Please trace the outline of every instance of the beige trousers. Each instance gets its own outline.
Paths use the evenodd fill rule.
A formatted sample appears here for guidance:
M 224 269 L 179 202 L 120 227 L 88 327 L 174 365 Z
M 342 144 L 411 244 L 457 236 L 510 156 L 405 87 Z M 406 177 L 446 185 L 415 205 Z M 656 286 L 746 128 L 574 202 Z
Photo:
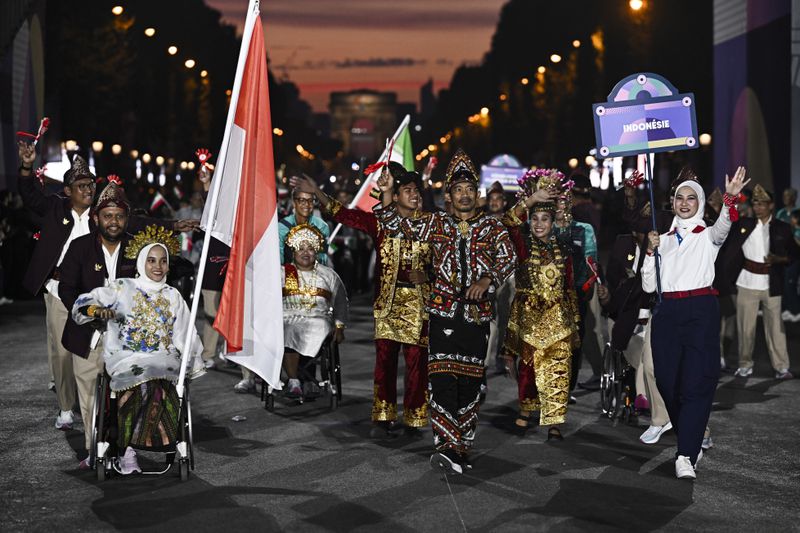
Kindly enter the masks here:
M 88 358 L 84 359 L 76 355 L 72 354 L 75 380 L 77 386 L 78 396 L 84 429 L 86 450 L 90 451 L 91 443 L 94 399 L 96 394 L 96 384 L 98 375 L 104 371 L 103 347 L 103 339 L 101 338 L 96 347 L 90 351 Z
M 637 394 L 645 394 L 650 404 L 651 416 L 651 425 L 662 426 L 669 422 L 669 416 L 662 398 L 657 388 L 654 375 L 654 368 L 650 337 L 650 320 L 643 331 L 639 331 L 632 336 L 625 354 L 625 358 L 637 370 L 636 379 Z
M 769 354 L 772 365 L 775 370 L 788 369 L 790 366 L 784 325 L 781 315 L 781 296 L 770 297 L 769 290 L 753 290 L 738 286 L 738 294 L 736 300 L 737 324 L 739 343 L 739 368 L 753 368 L 753 354 L 758 311 L 760 307 L 763 312 L 764 331 Z
M 203 344 L 202 360 L 207 361 L 213 359 L 216 354 L 219 332 L 213 328 L 213 323 L 217 313 L 221 295 L 221 291 L 215 291 L 202 289 L 204 311 L 206 318 L 206 322 L 203 329 L 203 336 L 202 340 Z
M 46 318 L 50 372 L 55 383 L 58 402 L 61 410 L 66 411 L 72 410 L 76 400 L 76 393 L 72 354 L 62 345 L 61 340 L 63 332 L 68 315 L 68 311 L 60 300 L 49 293 L 45 293 L 44 297 L 46 308 Z

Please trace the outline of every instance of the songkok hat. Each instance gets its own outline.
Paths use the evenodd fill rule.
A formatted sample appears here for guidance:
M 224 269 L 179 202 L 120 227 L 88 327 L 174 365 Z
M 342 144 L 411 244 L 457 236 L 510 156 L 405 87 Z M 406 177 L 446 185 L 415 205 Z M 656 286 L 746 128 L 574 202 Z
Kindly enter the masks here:
M 773 201 L 773 195 L 765 189 L 758 183 L 753 189 L 752 198 L 753 201 L 767 202 L 768 203 Z
M 317 253 L 322 250 L 324 245 L 324 237 L 320 230 L 313 226 L 308 224 L 300 224 L 291 228 L 288 233 L 286 238 L 286 242 L 289 247 L 296 251 L 305 243 L 310 244 Z
M 422 179 L 420 174 L 415 171 L 403 171 L 403 173 L 398 175 L 391 170 L 393 177 L 393 188 L 396 193 L 400 187 L 411 183 L 415 184 L 418 190 L 422 191 Z
M 65 173 L 63 177 L 63 182 L 65 186 L 71 186 L 77 179 L 88 178 L 94 181 L 96 178 L 85 161 L 81 156 L 76 154 L 72 159 L 71 166 Z
M 478 181 L 478 175 L 475 166 L 467 154 L 460 148 L 459 148 L 454 155 L 451 160 L 446 171 L 445 178 L 445 185 L 448 191 L 456 182 L 466 181 L 477 185 Z
M 115 207 L 124 209 L 126 212 L 130 212 L 130 206 L 123 189 L 112 180 L 103 190 L 98 197 L 95 208 L 95 213 L 107 207 Z
M 500 181 L 495 181 L 490 187 L 487 192 L 487 196 L 493 193 L 497 193 L 504 194 L 504 189 Z

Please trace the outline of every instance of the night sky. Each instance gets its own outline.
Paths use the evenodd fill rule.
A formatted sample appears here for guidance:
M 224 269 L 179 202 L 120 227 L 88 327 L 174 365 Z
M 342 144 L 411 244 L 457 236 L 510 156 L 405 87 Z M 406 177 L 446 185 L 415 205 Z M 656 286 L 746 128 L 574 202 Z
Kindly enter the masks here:
M 397 92 L 400 101 L 418 102 L 419 87 L 432 77 L 436 90 L 447 86 L 454 70 L 459 64 L 479 62 L 488 49 L 504 0 L 261 0 L 261 12 L 271 68 L 277 77 L 290 79 L 300 87 L 302 97 L 318 111 L 326 111 L 329 92 L 362 88 Z M 224 20 L 241 28 L 244 21 L 248 0 L 206 0 L 207 4 L 223 13 Z

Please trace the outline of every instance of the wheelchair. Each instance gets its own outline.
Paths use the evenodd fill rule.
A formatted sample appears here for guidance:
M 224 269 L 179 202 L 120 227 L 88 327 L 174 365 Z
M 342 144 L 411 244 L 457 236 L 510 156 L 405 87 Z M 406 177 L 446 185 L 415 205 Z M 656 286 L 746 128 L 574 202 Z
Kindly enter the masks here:
M 309 381 L 316 382 L 322 391 L 322 396 L 326 396 L 331 411 L 336 410 L 342 398 L 341 373 L 339 347 L 330 334 L 323 343 L 320 351 L 314 358 L 305 358 L 301 356 L 301 364 L 298 370 L 301 381 Z M 265 403 L 264 408 L 270 412 L 275 412 L 275 398 L 274 389 L 262 380 L 261 393 L 261 401 Z M 318 367 L 321 379 L 316 379 Z M 301 397 L 298 401 L 301 405 L 304 399 Z M 304 359 L 308 360 L 303 364 Z
M 635 379 L 636 371 L 626 360 L 622 351 L 612 347 L 611 343 L 607 343 L 603 354 L 600 387 L 601 404 L 602 414 L 612 420 L 619 419 L 626 423 L 632 420 L 635 413 L 634 403 L 635 399 Z
M 115 473 L 122 475 L 114 456 L 116 452 L 116 395 L 110 388 L 110 380 L 106 373 L 98 374 L 92 416 L 93 428 L 91 438 L 90 463 L 95 471 L 97 480 L 101 482 Z M 165 467 L 160 470 L 148 471 L 142 470 L 142 475 L 163 475 L 170 471 L 177 460 L 179 473 L 181 481 L 187 481 L 191 471 L 195 470 L 189 379 L 185 384 L 183 400 L 181 402 L 178 425 L 179 430 L 177 441 L 166 454 Z

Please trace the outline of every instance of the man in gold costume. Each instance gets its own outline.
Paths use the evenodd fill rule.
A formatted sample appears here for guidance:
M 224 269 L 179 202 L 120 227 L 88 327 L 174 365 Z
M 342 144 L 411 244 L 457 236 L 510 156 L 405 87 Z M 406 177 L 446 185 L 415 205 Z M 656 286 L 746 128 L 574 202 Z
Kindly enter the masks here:
M 373 436 L 385 436 L 396 428 L 397 412 L 397 387 L 398 357 L 402 347 L 406 365 L 404 385 L 403 418 L 406 433 L 417 437 L 428 421 L 426 390 L 428 382 L 427 362 L 428 356 L 428 316 L 425 305 L 429 290 L 426 271 L 430 268 L 429 244 L 403 238 L 397 230 L 390 230 L 372 213 L 346 207 L 322 192 L 313 180 L 305 178 L 293 178 L 292 183 L 299 191 L 315 194 L 321 205 L 337 222 L 360 230 L 371 236 L 377 250 L 374 305 L 376 359 L 374 374 L 374 392 L 372 412 Z M 408 172 L 399 163 L 390 162 L 386 171 L 391 173 L 394 179 L 393 202 L 403 217 L 417 217 L 421 201 L 421 176 L 416 172 Z

